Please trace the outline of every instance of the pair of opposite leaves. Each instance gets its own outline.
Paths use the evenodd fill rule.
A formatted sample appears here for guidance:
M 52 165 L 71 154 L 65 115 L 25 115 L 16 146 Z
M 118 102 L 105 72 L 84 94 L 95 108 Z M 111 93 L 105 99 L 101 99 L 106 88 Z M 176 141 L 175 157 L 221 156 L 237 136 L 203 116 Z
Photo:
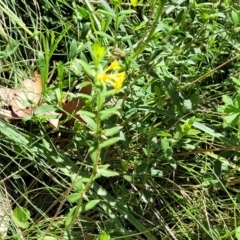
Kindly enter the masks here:
M 6 119 L 20 119 L 26 116 L 31 115 L 34 108 L 38 105 L 41 98 L 42 90 L 42 82 L 41 75 L 36 71 L 35 71 L 32 78 L 24 79 L 21 85 L 21 88 L 16 90 L 10 88 L 0 87 L 0 99 L 1 97 L 0 106 L 2 109 L 0 111 L 0 116 Z M 84 101 L 80 99 L 74 99 L 67 103 L 63 103 L 63 110 L 68 113 L 72 115 L 81 109 L 84 105 Z M 92 90 L 91 83 L 81 89 L 80 92 L 86 94 L 90 95 Z M 49 119 L 50 125 L 54 128 L 58 128 L 59 119 Z M 67 126 L 72 126 L 74 123 L 74 119 L 67 121 Z M 56 112 L 48 112 L 43 115 L 56 115 Z M 2 108 L 7 106 L 11 106 L 11 110 L 12 111 L 8 110 Z M 80 121 L 83 121 L 79 115 L 75 117 Z M 67 117 L 66 114 L 63 114 L 63 117 Z

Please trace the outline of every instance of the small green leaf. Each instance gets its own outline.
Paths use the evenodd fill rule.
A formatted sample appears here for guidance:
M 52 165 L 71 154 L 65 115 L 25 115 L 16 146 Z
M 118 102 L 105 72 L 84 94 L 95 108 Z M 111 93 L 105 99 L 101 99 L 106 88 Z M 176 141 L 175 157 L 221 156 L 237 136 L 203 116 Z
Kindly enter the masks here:
M 173 151 L 170 147 L 166 149 L 168 150 L 165 151 L 165 157 L 168 159 L 172 161 L 173 160 L 172 157 Z
M 171 137 L 172 135 L 171 134 L 167 132 L 160 131 L 156 134 L 159 136 L 164 137 Z
M 4 51 L 0 51 L 0 59 L 2 59 L 6 57 L 6 55 Z
M 81 84 L 76 85 L 76 89 L 81 89 L 91 84 L 91 82 L 85 81 L 83 82 L 79 83 Z
M 94 131 L 98 130 L 97 129 L 97 125 L 95 121 L 90 117 L 88 115 L 84 114 L 84 111 L 80 111 L 82 110 L 78 111 L 78 114 L 80 114 L 81 118 L 85 121 L 88 127 Z
M 142 163 L 140 164 L 136 167 L 135 172 L 137 175 L 145 172 L 148 166 L 148 164 L 146 163 Z
M 75 180 L 74 189 L 77 191 L 81 191 L 83 189 L 84 185 L 82 179 L 78 179 L 80 180 Z
M 191 128 L 191 127 L 188 122 L 185 122 L 182 126 L 182 132 L 185 134 L 189 133 L 188 132 Z
M 154 177 L 163 177 L 163 171 L 162 171 L 158 169 L 151 169 L 150 172 L 151 176 Z
M 105 129 L 103 132 L 104 135 L 110 137 L 108 136 L 112 136 L 119 132 L 122 128 L 122 126 L 117 126 L 109 129 Z
M 185 109 L 191 110 L 192 108 L 192 103 L 190 99 L 186 99 L 183 101 L 183 105 L 187 108 Z
M 13 216 L 18 218 L 20 222 L 21 221 L 26 221 L 30 219 L 30 212 L 27 208 L 21 207 L 16 207 L 13 211 Z
M 233 101 L 229 96 L 225 95 L 223 95 L 222 98 L 223 102 L 227 105 L 233 105 Z
M 5 57 L 9 57 L 10 56 L 14 53 L 15 53 L 19 45 L 19 42 L 15 40 L 11 40 L 10 42 L 6 47 L 5 51 L 4 51 L 5 53 Z
M 235 231 L 235 236 L 237 240 L 240 240 L 240 227 L 237 227 Z
M 59 86 L 62 90 L 62 83 L 64 75 L 64 66 L 62 61 L 59 61 L 57 65 L 57 71 L 58 75 L 57 78 L 59 82 Z
M 18 227 L 23 228 L 27 228 L 29 226 L 29 222 L 28 221 L 30 218 L 30 212 L 27 208 L 21 207 L 17 207 L 13 210 L 12 214 L 13 220 Z
M 188 123 L 191 128 L 194 123 L 195 121 L 195 116 L 194 116 L 192 117 L 188 120 Z
M 95 31 L 95 34 L 97 34 L 102 37 L 107 39 L 112 42 L 114 42 L 114 38 L 108 34 L 100 31 Z
M 88 211 L 94 208 L 100 201 L 101 200 L 92 200 L 87 203 L 81 206 L 79 210 L 81 212 Z
M 232 114 L 228 116 L 226 116 L 225 115 L 224 120 L 227 124 L 233 126 L 231 127 L 235 127 L 237 124 L 239 119 L 240 113 L 234 113 L 236 114 Z
M 88 75 L 88 76 L 92 76 L 93 74 L 93 72 L 89 64 L 88 64 L 82 60 L 80 59 L 78 59 L 79 62 L 84 70 Z
M 67 199 L 70 203 L 73 203 L 78 202 L 81 197 L 80 193 L 73 193 L 69 195 Z
M 168 15 L 176 9 L 176 5 L 171 5 L 168 7 L 167 8 L 165 12 L 167 15 Z
M 129 175 L 123 175 L 123 178 L 130 183 L 132 183 L 133 179 L 133 177 Z
M 117 18 L 116 25 L 117 30 L 118 29 L 120 25 L 123 21 L 125 19 L 125 15 L 121 15 Z
M 54 33 L 55 32 L 51 32 L 53 33 L 53 37 L 51 45 L 49 51 L 48 55 L 47 57 L 49 61 L 52 56 L 55 50 L 57 49 L 58 45 L 69 30 L 71 27 L 70 23 L 69 25 L 66 26 L 58 36 L 55 40 Z
M 238 109 L 238 112 L 240 112 L 240 96 L 237 96 L 237 97 L 234 103 L 235 103 L 235 107 L 239 108 Z
M 184 19 L 185 15 L 186 9 L 182 9 L 178 14 L 175 21 L 177 23 L 179 23 Z
M 106 52 L 106 48 L 102 45 L 100 41 L 95 41 L 94 43 L 93 50 L 94 56 L 97 62 L 98 64 L 99 62 L 104 56 Z
M 214 19 L 221 18 L 225 19 L 226 17 L 224 13 L 222 12 L 217 12 L 209 15 L 209 19 Z
M 100 9 L 98 9 L 97 12 L 103 13 L 103 14 L 112 18 L 115 18 L 116 16 L 117 15 L 113 12 L 107 11 Z M 120 13 L 119 12 L 119 14 L 120 14 Z
M 32 115 L 27 115 L 23 117 L 22 120 L 24 122 L 28 121 L 28 120 L 32 119 Z
M 133 31 L 137 31 L 142 29 L 146 26 L 147 22 L 148 21 L 143 21 L 133 29 L 135 30 Z
M 43 238 L 39 238 L 39 240 L 57 240 L 57 238 L 56 237 L 48 236 L 44 236 Z
M 137 7 L 138 5 L 138 0 L 131 0 L 131 4 L 133 7 Z
M 119 172 L 118 174 L 117 172 L 105 169 L 99 169 L 97 170 L 99 174 L 100 174 L 104 177 L 110 177 L 119 176 Z
M 77 206 L 74 206 L 74 207 L 70 209 L 69 213 L 68 213 L 66 218 L 65 225 L 67 227 L 72 223 L 73 219 L 74 216 L 77 209 Z
M 110 109 L 103 110 L 100 112 L 100 116 L 101 120 L 104 120 L 114 115 L 116 115 L 120 116 L 119 110 L 118 107 L 114 107 L 112 108 L 108 108 Z
M 121 4 L 122 2 L 122 0 L 110 0 L 111 3 L 117 6 Z
M 191 151 L 195 149 L 195 145 L 184 143 L 182 146 L 183 148 L 189 151 Z
M 87 116 L 91 118 L 95 118 L 96 114 L 88 111 L 80 110 L 76 113 L 78 114 Z
M 123 15 L 132 14 L 136 14 L 137 12 L 136 11 L 132 9 L 127 9 L 129 10 L 123 10 L 119 12 L 119 15 Z
M 99 240 L 110 240 L 110 237 L 106 232 L 102 232 L 99 238 Z
M 70 45 L 70 58 L 72 59 L 76 57 L 77 53 L 77 43 L 75 39 L 73 39 Z
M 38 61 L 38 65 L 39 67 L 42 80 L 43 94 L 44 96 L 45 94 L 45 87 L 47 82 L 48 76 L 48 70 L 49 72 L 48 66 L 48 62 L 45 57 L 45 55 L 42 51 L 38 51 L 37 56 Z
M 200 133 L 200 131 L 195 129 L 191 129 L 187 132 L 187 136 L 194 136 Z
M 231 77 L 231 79 L 234 83 L 238 85 L 239 88 L 240 85 L 240 79 L 235 77 Z
M 239 17 L 237 12 L 233 10 L 232 10 L 231 14 L 231 18 L 234 25 L 235 26 L 237 26 L 239 22 Z
M 169 158 L 168 161 L 171 167 L 175 169 L 177 168 L 177 166 L 176 162 L 173 158 Z
M 97 162 L 99 157 L 98 152 L 98 144 L 96 141 L 95 143 L 91 145 L 89 149 L 90 155 L 91 158 L 94 163 Z
M 161 139 L 161 144 L 164 152 L 166 152 L 166 151 L 169 147 L 169 143 L 166 137 L 165 137 Z
M 87 8 L 79 7 L 81 6 L 76 6 L 76 10 L 77 12 L 82 18 L 87 19 L 89 18 L 89 11 L 88 13 Z
M 100 144 L 100 148 L 104 148 L 114 144 L 120 140 L 122 140 L 122 138 L 120 137 L 115 137 L 110 139 L 109 139 L 105 141 Z
M 80 63 L 79 59 L 74 58 L 71 62 L 70 69 L 77 75 L 78 75 L 82 74 L 83 70 L 83 69 Z
M 227 105 L 224 110 L 224 113 L 229 114 L 239 113 L 240 112 L 238 107 L 237 109 L 235 106 L 231 105 Z
M 153 89 L 155 93 L 158 97 L 161 97 L 162 93 L 160 86 L 156 85 L 155 86 L 154 84 Z
M 149 155 L 149 153 L 147 149 L 143 147 L 142 149 L 146 157 L 150 156 Z

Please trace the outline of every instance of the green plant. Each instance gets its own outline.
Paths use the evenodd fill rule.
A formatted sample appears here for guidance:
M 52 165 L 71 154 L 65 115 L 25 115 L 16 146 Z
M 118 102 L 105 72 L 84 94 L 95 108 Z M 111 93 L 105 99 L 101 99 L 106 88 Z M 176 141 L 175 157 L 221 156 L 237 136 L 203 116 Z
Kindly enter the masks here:
M 24 0 L 8 1 L 2 0 L 0 6 L 3 16 L 0 26 L 0 76 L 2 97 L 0 127 L 1 183 L 5 185 L 3 196 L 10 200 L 12 220 L 7 225 L 9 231 L 0 236 L 4 239 L 149 239 L 239 239 L 239 203 L 239 80 L 239 4 L 235 1 L 177 1 L 173 0 L 123 1 L 58 1 L 46 0 L 30 3 Z M 22 118 L 13 115 L 15 107 L 5 89 L 16 89 L 21 92 L 23 81 L 37 71 L 40 73 L 42 86 L 41 99 L 38 104 L 21 103 L 33 111 Z

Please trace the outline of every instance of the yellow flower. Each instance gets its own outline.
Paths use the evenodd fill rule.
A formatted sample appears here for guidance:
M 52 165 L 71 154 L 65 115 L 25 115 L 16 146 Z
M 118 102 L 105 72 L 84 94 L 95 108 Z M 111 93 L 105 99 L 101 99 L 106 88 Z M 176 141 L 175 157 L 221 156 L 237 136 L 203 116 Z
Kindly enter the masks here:
M 114 60 L 110 65 L 110 66 L 105 69 L 105 73 L 106 72 L 110 70 L 119 70 L 120 68 L 120 66 L 117 60 Z
M 98 75 L 98 80 L 99 80 L 103 83 L 105 83 L 109 80 L 110 76 L 111 75 L 104 73 L 106 72 L 103 72 Z
M 99 80 L 103 83 L 107 83 L 111 85 L 114 88 L 115 92 L 118 92 L 121 88 L 123 84 L 126 74 L 127 73 L 123 72 L 108 74 L 107 72 L 111 70 L 119 70 L 120 68 L 120 66 L 117 60 L 115 60 L 104 70 L 98 76 L 98 80 Z

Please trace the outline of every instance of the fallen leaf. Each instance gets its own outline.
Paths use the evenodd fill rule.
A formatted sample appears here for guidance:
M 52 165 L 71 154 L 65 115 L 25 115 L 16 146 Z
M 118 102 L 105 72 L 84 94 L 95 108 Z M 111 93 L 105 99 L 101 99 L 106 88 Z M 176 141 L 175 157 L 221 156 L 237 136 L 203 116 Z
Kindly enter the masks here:
M 22 87 L 18 90 L 14 90 L 10 91 L 10 100 L 9 104 L 12 108 L 12 110 L 17 116 L 22 117 L 29 115 L 32 113 L 32 108 L 36 106 L 39 102 L 41 97 L 42 89 L 42 83 L 40 74 L 36 71 L 33 74 L 33 78 L 25 79 L 22 83 Z
M 59 119 L 49 119 L 49 124 L 51 128 L 56 129 L 59 127 Z
M 83 99 L 78 98 L 74 98 L 74 99 L 67 103 L 63 103 L 63 110 L 70 114 L 74 116 L 75 113 L 79 111 L 83 107 L 85 103 Z M 81 89 L 79 93 L 81 93 L 85 94 L 90 95 L 92 90 L 92 85 L 90 82 L 89 85 L 86 86 Z M 67 126 L 70 127 L 74 125 L 75 119 L 73 118 L 69 120 L 66 123 Z M 76 115 L 75 117 L 81 122 L 84 122 L 80 115 Z M 63 117 L 65 120 L 67 117 L 67 116 L 64 112 Z
M 6 109 L 0 109 L 0 118 L 4 118 L 6 120 L 17 119 L 21 119 L 21 118 L 17 116 L 13 113 L 14 112 Z
M 4 87 L 0 87 L 0 107 L 9 106 L 10 98 L 12 95 L 12 93 L 13 89 L 8 88 Z

